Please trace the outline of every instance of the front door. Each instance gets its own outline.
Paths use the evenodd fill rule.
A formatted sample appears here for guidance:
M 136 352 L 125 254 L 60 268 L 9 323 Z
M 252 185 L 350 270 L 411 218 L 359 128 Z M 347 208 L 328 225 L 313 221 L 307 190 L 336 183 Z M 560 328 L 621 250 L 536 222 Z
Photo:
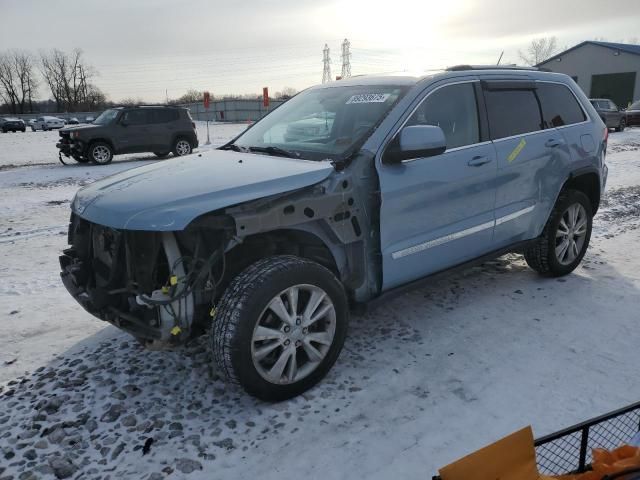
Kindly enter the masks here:
M 383 267 L 383 291 L 393 287 L 480 256 L 491 251 L 493 234 L 496 168 L 495 150 L 490 142 L 486 142 L 481 133 L 484 120 L 479 114 L 475 80 L 438 86 L 431 89 L 403 127 L 422 124 L 439 126 L 444 130 L 448 149 L 442 154 L 425 158 L 418 158 L 391 165 L 377 162 L 381 193 L 380 224 L 380 238 Z
M 151 109 L 138 108 L 138 109 L 125 111 L 122 115 L 116 127 L 120 131 L 114 136 L 117 142 L 116 147 L 119 153 L 129 153 L 151 151 L 150 144 L 153 143 L 151 128 L 152 114 Z

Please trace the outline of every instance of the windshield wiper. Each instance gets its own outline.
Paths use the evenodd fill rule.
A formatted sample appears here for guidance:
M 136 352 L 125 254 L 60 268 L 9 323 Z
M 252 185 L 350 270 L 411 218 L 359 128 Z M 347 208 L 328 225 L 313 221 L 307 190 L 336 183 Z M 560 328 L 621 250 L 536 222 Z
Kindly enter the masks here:
M 231 150 L 244 153 L 248 152 L 248 148 L 240 146 L 233 143 L 229 143 L 219 148 L 222 150 Z
M 287 157 L 290 158 L 299 158 L 299 153 L 290 151 L 274 146 L 261 147 L 257 146 L 251 146 L 247 147 L 249 151 L 261 153 L 266 153 L 270 155 Z

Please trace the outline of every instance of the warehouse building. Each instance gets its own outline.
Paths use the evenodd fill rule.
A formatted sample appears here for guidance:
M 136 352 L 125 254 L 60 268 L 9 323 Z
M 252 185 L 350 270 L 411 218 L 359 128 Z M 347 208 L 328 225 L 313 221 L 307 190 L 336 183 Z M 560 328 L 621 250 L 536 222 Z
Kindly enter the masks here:
M 589 98 L 607 98 L 613 100 L 619 107 L 626 107 L 631 103 L 640 99 L 640 45 L 592 41 L 585 41 L 540 63 L 538 67 L 569 75 L 576 81 Z

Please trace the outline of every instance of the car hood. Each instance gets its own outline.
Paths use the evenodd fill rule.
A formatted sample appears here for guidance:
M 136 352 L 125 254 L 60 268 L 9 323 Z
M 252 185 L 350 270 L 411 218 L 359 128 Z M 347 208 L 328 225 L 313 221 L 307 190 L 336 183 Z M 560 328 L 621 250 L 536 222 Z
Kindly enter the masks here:
M 328 161 L 320 162 L 218 150 L 213 151 L 176 158 L 129 170 L 100 180 L 79 190 L 72 203 L 73 212 L 91 222 L 119 229 L 159 231 L 175 231 L 184 229 L 191 221 L 203 214 L 240 203 L 305 187 L 319 182 L 328 177 L 334 168 Z
M 62 132 L 70 132 L 81 131 L 92 130 L 103 127 L 101 126 L 103 125 L 89 124 L 74 124 L 76 125 L 72 125 L 64 127 L 61 131 Z

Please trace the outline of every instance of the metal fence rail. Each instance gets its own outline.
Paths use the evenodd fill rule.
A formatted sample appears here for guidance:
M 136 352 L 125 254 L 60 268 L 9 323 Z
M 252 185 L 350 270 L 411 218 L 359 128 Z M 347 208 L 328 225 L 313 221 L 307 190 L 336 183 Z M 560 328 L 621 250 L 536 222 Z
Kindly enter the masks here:
M 592 461 L 592 448 L 614 449 L 630 441 L 640 430 L 640 402 L 639 402 L 540 438 L 535 441 L 537 462 L 540 473 L 547 475 L 556 475 L 570 473 L 580 473 L 585 471 Z

